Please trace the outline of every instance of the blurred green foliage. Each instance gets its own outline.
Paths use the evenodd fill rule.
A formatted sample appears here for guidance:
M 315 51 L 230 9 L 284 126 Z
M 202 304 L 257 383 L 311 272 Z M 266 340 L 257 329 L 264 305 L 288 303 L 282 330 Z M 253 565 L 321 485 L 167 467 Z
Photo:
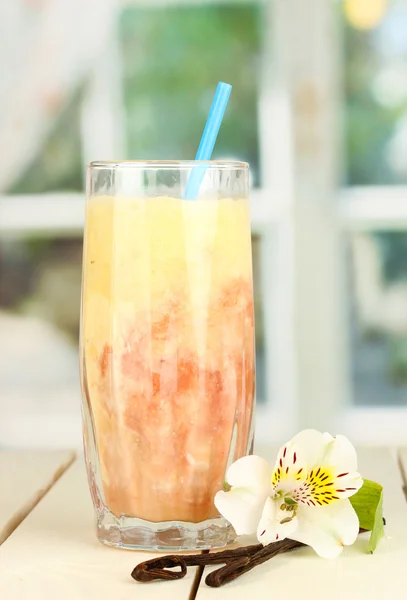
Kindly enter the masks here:
M 374 82 L 383 64 L 383 58 L 376 50 L 375 31 L 363 31 L 352 28 L 344 22 L 343 37 L 344 68 L 345 130 L 344 134 L 345 148 L 345 184 L 350 185 L 378 185 L 407 183 L 407 174 L 399 174 L 393 169 L 386 155 L 388 145 L 402 117 L 407 114 L 407 99 L 392 106 L 380 104 L 374 93 Z
M 344 176 L 346 185 L 374 185 L 407 184 L 407 169 L 403 174 L 393 169 L 388 157 L 389 144 L 403 118 L 407 118 L 407 96 L 392 103 L 383 103 L 375 90 L 378 76 L 390 67 L 400 70 L 400 78 L 405 71 L 407 57 L 386 55 L 380 47 L 379 38 L 380 29 L 360 30 L 351 27 L 340 14 L 343 25 L 344 87 L 345 129 L 344 133 L 345 157 L 345 172 Z M 407 279 L 407 233 L 403 231 L 397 232 L 388 232 L 383 231 L 373 234 L 380 248 L 383 270 L 383 278 L 386 285 L 401 279 Z M 403 2 L 392 2 L 393 8 L 397 5 L 401 6 Z M 395 19 L 391 12 L 388 17 Z M 392 94 L 391 88 L 386 94 Z M 389 36 L 390 29 L 386 29 Z
M 258 67 L 261 50 L 261 7 L 254 4 L 227 6 L 210 5 L 183 7 L 144 8 L 130 7 L 123 11 L 120 23 L 120 36 L 124 61 L 124 87 L 127 124 L 128 157 L 139 159 L 194 159 L 217 81 L 227 81 L 233 85 L 233 91 L 215 149 L 214 157 L 233 157 L 250 162 L 256 179 L 258 181 L 259 155 L 257 110 L 258 90 Z
M 224 79 L 233 85 L 233 91 L 215 149 L 214 157 L 232 157 L 250 162 L 255 185 L 260 185 L 258 118 L 259 67 L 263 44 L 263 3 L 214 4 L 148 7 L 129 6 L 122 11 L 118 26 L 123 62 L 123 89 L 126 125 L 127 158 L 185 159 L 194 157 L 217 82 Z M 352 28 L 339 10 L 343 35 L 344 181 L 345 185 L 366 185 L 407 183 L 407 176 L 396 172 L 385 153 L 403 115 L 407 115 L 407 99 L 393 105 L 382 105 L 374 92 L 374 83 L 383 68 L 388 66 L 377 42 L 378 30 L 362 31 Z M 83 190 L 83 170 L 80 134 L 80 106 L 83 90 L 82 84 L 54 125 L 41 151 L 12 189 L 10 193 L 39 193 L 56 190 Z

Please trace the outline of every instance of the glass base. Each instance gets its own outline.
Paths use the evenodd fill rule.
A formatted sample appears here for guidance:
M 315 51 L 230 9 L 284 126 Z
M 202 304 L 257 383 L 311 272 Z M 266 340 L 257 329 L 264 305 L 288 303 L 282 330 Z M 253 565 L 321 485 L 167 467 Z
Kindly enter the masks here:
M 202 550 L 223 547 L 234 542 L 237 536 L 232 526 L 222 517 L 211 519 L 198 523 L 189 523 L 180 521 L 153 523 L 140 519 L 123 516 L 119 518 L 107 511 L 98 516 L 97 525 L 97 534 L 99 541 L 106 545 L 134 550 L 155 550 L 167 552 L 191 550 Z

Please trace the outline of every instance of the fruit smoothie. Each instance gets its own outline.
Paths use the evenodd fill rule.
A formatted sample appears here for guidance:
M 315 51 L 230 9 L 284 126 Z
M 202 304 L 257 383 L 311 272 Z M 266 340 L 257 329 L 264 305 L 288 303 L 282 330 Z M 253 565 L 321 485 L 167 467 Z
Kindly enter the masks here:
M 249 207 L 247 199 L 206 199 L 190 201 L 167 197 L 143 198 L 95 196 L 88 199 L 85 238 L 82 332 L 82 362 L 83 384 L 98 455 L 105 505 L 116 516 L 126 515 L 153 522 L 178 521 L 197 523 L 218 515 L 213 503 L 214 494 L 222 488 L 227 464 L 248 453 L 251 443 L 254 394 L 254 328 Z

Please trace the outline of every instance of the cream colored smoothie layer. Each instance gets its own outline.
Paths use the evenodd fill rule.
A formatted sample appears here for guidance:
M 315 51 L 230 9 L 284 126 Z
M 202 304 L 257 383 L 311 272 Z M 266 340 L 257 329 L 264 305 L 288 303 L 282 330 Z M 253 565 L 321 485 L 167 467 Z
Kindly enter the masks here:
M 125 514 L 154 521 L 172 520 L 199 521 L 216 515 L 212 497 L 222 484 L 234 427 L 237 420 L 235 457 L 245 454 L 252 414 L 254 369 L 251 249 L 248 201 L 231 199 L 188 201 L 171 198 L 142 199 L 98 197 L 89 200 L 87 212 L 82 335 L 86 380 L 95 426 L 106 504 L 116 515 Z

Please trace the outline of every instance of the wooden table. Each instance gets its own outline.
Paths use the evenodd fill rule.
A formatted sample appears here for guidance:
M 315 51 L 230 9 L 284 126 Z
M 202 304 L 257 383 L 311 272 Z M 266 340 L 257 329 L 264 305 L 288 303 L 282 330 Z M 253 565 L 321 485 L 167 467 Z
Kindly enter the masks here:
M 217 598 L 239 600 L 248 598 L 334 600 L 391 600 L 395 598 L 407 598 L 407 501 L 403 489 L 407 484 L 407 449 L 373 449 L 359 449 L 359 470 L 365 477 L 382 482 L 385 492 L 386 539 L 382 540 L 374 556 L 366 553 L 366 534 L 361 535 L 355 545 L 347 548 L 338 559 L 331 561 L 319 559 L 311 549 L 305 548 L 275 558 L 222 588 L 212 589 L 204 584 L 207 567 L 199 583 L 199 573 L 192 568 L 183 580 L 139 585 L 131 579 L 130 572 L 138 562 L 150 558 L 155 554 L 110 549 L 97 542 L 94 532 L 93 515 L 82 458 L 76 459 L 73 453 L 19 452 L 0 452 L 0 594 L 0 598 L 7 600 L 142 600 L 151 598 L 208 600 Z M 270 449 L 262 449 L 257 452 L 268 458 L 274 454 Z M 245 539 L 243 543 L 255 543 L 255 540 Z

